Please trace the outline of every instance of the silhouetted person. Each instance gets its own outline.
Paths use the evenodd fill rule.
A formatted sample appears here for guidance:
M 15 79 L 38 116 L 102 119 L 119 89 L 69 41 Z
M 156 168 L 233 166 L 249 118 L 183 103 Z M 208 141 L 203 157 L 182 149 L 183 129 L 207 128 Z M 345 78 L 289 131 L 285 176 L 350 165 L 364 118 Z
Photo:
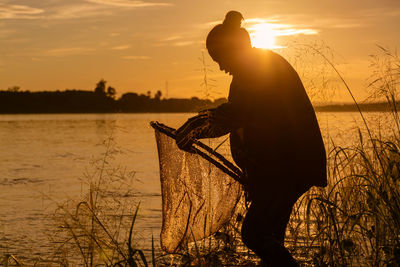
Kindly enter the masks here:
M 281 56 L 271 51 L 252 48 L 248 32 L 241 27 L 242 15 L 238 12 L 232 11 L 227 13 L 224 23 L 214 27 L 208 35 L 206 44 L 209 54 L 219 65 L 220 69 L 233 76 L 228 101 L 215 109 L 205 111 L 187 121 L 177 132 L 177 143 L 180 148 L 189 151 L 192 139 L 218 137 L 230 132 L 231 150 L 234 161 L 244 172 L 243 185 L 251 200 L 251 204 L 243 222 L 242 231 L 242 241 L 269 266 L 297 266 L 296 262 L 284 246 L 285 230 L 294 204 L 298 198 L 312 186 L 326 186 L 326 154 L 318 123 L 313 109 L 299 76 L 290 64 Z

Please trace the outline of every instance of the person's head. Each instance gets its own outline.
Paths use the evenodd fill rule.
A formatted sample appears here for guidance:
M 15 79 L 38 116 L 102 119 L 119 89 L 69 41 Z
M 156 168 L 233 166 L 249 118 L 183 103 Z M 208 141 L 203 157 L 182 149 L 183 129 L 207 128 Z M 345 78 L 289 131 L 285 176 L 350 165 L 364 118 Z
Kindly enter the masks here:
M 211 57 L 220 65 L 220 69 L 231 74 L 236 72 L 240 66 L 240 58 L 247 50 L 251 48 L 251 43 L 249 33 L 243 28 L 241 28 L 241 23 L 243 19 L 242 14 L 236 11 L 231 11 L 226 14 L 225 19 L 222 24 L 215 26 L 210 32 L 207 37 L 206 44 L 207 49 Z

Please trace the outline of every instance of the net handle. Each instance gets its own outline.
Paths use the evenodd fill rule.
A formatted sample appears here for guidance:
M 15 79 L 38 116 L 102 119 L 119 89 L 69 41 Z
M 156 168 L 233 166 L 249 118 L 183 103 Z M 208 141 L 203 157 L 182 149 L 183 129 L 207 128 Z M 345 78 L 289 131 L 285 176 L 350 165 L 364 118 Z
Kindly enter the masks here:
M 197 146 L 193 146 L 194 152 L 213 164 L 222 171 L 230 176 L 239 183 L 243 184 L 242 175 L 243 175 L 242 171 L 230 162 L 223 156 L 208 146 L 201 142 L 197 140 L 193 140 L 193 144 Z M 163 124 L 153 120 L 150 124 L 154 129 L 159 131 L 164 134 L 176 140 L 176 129 L 167 126 Z M 217 158 L 222 162 L 219 162 L 208 155 L 204 152 L 199 149 L 199 148 L 203 149 Z

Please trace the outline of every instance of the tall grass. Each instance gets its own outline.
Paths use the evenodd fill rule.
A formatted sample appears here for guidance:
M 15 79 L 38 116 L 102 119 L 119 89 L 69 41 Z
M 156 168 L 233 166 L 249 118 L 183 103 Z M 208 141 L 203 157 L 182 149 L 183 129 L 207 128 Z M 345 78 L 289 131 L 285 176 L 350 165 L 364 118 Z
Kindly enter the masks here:
M 370 86 L 374 93 L 386 99 L 389 105 L 393 129 L 390 129 L 393 134 L 384 136 L 372 133 L 365 119 L 358 132 L 358 143 L 346 148 L 335 146 L 328 155 L 328 177 L 329 184 L 326 189 L 313 189 L 301 198 L 293 211 L 287 234 L 287 244 L 300 261 L 317 266 L 332 266 L 336 265 L 351 266 L 400 266 L 400 132 L 396 98 L 398 91 L 398 85 L 400 81 L 400 60 L 398 56 L 381 47 L 383 54 L 373 57 L 375 61 L 373 66 L 380 71 L 374 71 L 375 77 Z M 381 61 L 385 64 L 386 68 L 382 68 Z M 367 130 L 367 134 L 363 134 L 363 128 Z M 350 93 L 350 89 L 343 80 Z
M 59 205 L 55 214 L 55 218 L 59 226 L 53 241 L 59 244 L 57 248 L 58 263 L 63 266 L 85 266 L 89 267 L 96 266 L 149 266 L 142 250 L 135 247 L 134 232 L 134 227 L 139 210 L 139 205 L 134 197 L 133 187 L 134 173 L 128 171 L 119 167 L 114 167 L 111 163 L 114 154 L 118 152 L 111 135 L 105 142 L 105 151 L 101 159 L 94 161 L 91 169 L 87 172 L 85 180 L 87 191 L 80 200 L 68 201 Z

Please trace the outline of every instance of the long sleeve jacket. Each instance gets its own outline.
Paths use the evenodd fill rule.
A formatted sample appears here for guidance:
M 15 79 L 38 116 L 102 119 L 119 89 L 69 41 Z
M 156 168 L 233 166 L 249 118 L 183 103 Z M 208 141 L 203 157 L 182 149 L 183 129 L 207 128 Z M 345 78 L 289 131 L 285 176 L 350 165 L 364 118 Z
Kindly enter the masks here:
M 313 186 L 326 186 L 326 154 L 316 115 L 302 83 L 297 73 L 293 68 L 283 57 L 269 50 L 265 51 L 253 49 L 253 55 L 239 73 L 233 76 L 227 103 L 221 105 L 215 109 L 206 111 L 191 119 L 178 130 L 178 145 L 184 146 L 184 143 L 192 138 L 209 138 L 221 136 L 230 132 L 232 157 L 248 176 L 248 181 L 251 187 L 273 186 L 279 183 L 293 183 L 300 184 L 306 188 Z

